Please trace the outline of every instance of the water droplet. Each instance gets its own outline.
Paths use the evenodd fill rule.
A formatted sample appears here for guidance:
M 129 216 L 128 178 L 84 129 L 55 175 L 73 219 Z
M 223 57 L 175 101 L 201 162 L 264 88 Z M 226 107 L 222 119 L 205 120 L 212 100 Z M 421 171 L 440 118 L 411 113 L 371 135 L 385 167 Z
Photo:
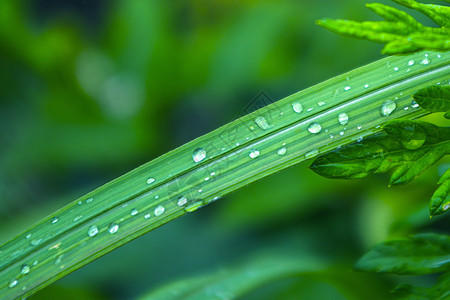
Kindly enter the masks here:
M 419 104 L 414 100 L 412 100 L 411 103 L 411 107 L 414 108 L 418 108 L 419 106 Z
M 369 86 L 369 84 L 365 84 L 364 87 L 364 88 L 368 88 Z
M 89 227 L 88 231 L 88 235 L 91 237 L 95 236 L 98 232 L 98 230 L 97 226 L 93 225 Z
M 31 246 L 35 246 L 39 245 L 42 240 L 43 239 L 34 239 L 36 240 L 32 240 L 30 244 Z
M 138 214 L 139 213 L 138 209 L 135 208 L 130 211 L 130 215 L 134 216 Z
M 190 205 L 185 208 L 185 211 L 190 212 L 192 212 L 203 206 L 203 202 L 202 201 L 198 201 Z
M 348 91 L 352 88 L 349 86 L 348 86 L 344 87 L 345 92 L 346 91 Z
M 303 111 L 303 107 L 301 103 L 299 102 L 293 102 L 292 104 L 293 110 L 297 113 L 301 113 Z
M 432 61 L 430 59 L 426 57 L 427 58 L 422 59 L 420 63 L 422 65 L 427 65 Z
M 28 233 L 25 238 L 27 239 L 31 238 L 32 234 L 31 236 L 31 233 Z
M 394 71 L 396 72 L 400 69 L 398 67 L 394 67 Z
M 78 205 L 82 205 L 82 202 L 80 201 L 79 200 Z
M 320 124 L 316 122 L 309 124 L 308 130 L 309 132 L 314 134 L 318 134 L 321 130 L 322 129 Z
M 203 190 L 204 189 L 199 189 L 198 191 L 200 194 Z
M 21 274 L 25 274 L 24 275 L 29 273 L 30 271 L 30 266 L 26 264 L 23 264 L 21 267 Z
M 361 130 L 362 129 L 362 125 L 358 125 L 357 128 L 359 130 Z
M 320 101 L 316 104 L 319 106 L 324 106 L 326 103 L 324 101 Z
M 415 63 L 415 61 L 413 60 L 409 60 L 408 62 L 408 66 L 413 66 Z
M 204 181 L 208 181 L 210 178 L 209 177 L 205 177 L 204 180 Z
M 344 131 L 340 131 L 339 134 L 341 136 L 342 136 L 346 133 Z
M 155 199 L 159 199 L 159 196 L 157 195 L 153 198 Z
M 194 161 L 195 162 L 197 163 L 205 159 L 206 157 L 206 150 L 202 148 L 198 148 L 194 150 L 193 153 L 192 157 Z
M 406 71 L 406 73 L 410 72 L 411 69 L 409 67 Z
M 94 200 L 91 196 L 91 198 L 88 198 L 86 201 L 87 204 L 92 202 Z
M 177 205 L 181 207 L 182 206 L 184 206 L 187 202 L 187 198 L 183 196 L 181 196 L 178 198 Z
M 154 211 L 155 216 L 159 216 L 163 214 L 165 212 L 165 208 L 161 205 L 160 205 L 156 207 Z
M 407 107 L 406 105 L 403 109 L 406 111 L 409 109 L 408 105 Z
M 389 116 L 396 108 L 396 104 L 395 102 L 391 100 L 388 100 L 384 102 L 381 107 L 381 114 L 384 116 Z
M 149 213 L 147 214 L 145 214 L 144 217 L 145 219 L 149 219 L 151 216 L 151 214 Z
M 38 263 L 38 261 L 36 260 L 31 264 L 34 266 L 36 266 Z
M 251 149 L 249 155 L 249 157 L 253 159 L 254 158 L 258 157 L 260 154 L 260 152 L 256 149 Z
M 210 175 L 210 176 L 214 176 L 216 173 L 215 172 L 211 172 Z
M 151 183 L 155 182 L 156 179 L 152 177 L 149 177 L 147 180 L 147 184 L 153 184 Z
M 14 279 L 10 281 L 8 285 L 9 288 L 11 288 L 15 287 L 18 283 L 19 282 L 15 279 Z
M 256 124 L 262 129 L 264 130 L 268 129 L 272 127 L 264 117 L 260 116 L 255 119 Z
M 288 150 L 284 147 L 283 147 L 279 149 L 278 148 L 277 153 L 279 155 L 285 155 L 287 151 Z
M 239 146 L 241 144 L 237 142 L 237 143 L 234 144 L 237 146 Z
M 334 137 L 334 136 L 330 134 L 329 137 L 331 139 L 335 138 Z
M 73 222 L 76 222 L 80 220 L 83 216 L 81 215 L 77 216 L 73 219 Z
M 255 127 L 254 126 L 250 126 L 249 129 L 253 131 L 254 129 L 255 131 Z M 222 148 L 222 150 L 225 150 L 225 148 Z
M 443 205 L 442 209 L 443 211 L 447 211 L 450 207 L 450 203 L 445 203 L 447 204 Z
M 58 222 L 59 218 L 57 217 L 53 217 L 51 220 L 51 224 L 54 224 Z
M 342 125 L 346 125 L 347 124 L 349 119 L 347 114 L 345 113 L 340 113 L 338 116 L 339 123 Z
M 113 234 L 117 232 L 119 228 L 119 225 L 118 224 L 113 222 L 114 223 L 111 223 L 108 227 L 108 232 L 111 234 Z
M 307 159 L 312 158 L 318 155 L 319 154 L 319 150 L 317 149 L 313 149 L 315 150 L 310 151 L 305 154 L 305 158 Z
M 440 58 L 443 57 L 439 54 L 437 54 L 437 58 Z
M 310 108 L 308 108 L 307 111 L 308 112 L 312 111 L 314 108 L 312 107 Z

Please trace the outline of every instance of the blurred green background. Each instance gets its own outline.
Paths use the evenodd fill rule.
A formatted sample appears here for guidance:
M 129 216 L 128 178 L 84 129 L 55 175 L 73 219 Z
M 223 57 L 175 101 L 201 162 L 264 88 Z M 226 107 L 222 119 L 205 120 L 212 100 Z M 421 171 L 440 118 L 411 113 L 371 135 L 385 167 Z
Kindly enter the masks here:
M 48 214 L 82 195 L 132 169 L 244 114 L 255 96 L 262 91 L 277 100 L 316 83 L 380 58 L 380 45 L 336 36 L 313 24 L 316 19 L 326 17 L 366 20 L 378 20 L 360 0 L 282 1 L 169 1 L 117 0 L 113 1 L 1 0 L 0 6 L 0 242 L 4 242 Z M 450 225 L 442 218 L 428 219 L 427 202 L 447 164 L 442 163 L 430 169 L 412 185 L 388 189 L 385 175 L 354 181 L 326 180 L 307 170 L 307 164 L 293 167 L 238 191 L 209 206 L 166 225 L 110 253 L 39 292 L 29 299 L 127 299 L 141 296 L 171 282 L 200 274 L 214 273 L 229 267 L 245 266 L 245 262 L 262 253 L 271 257 L 287 255 L 315 256 L 327 263 L 342 280 L 349 282 L 346 288 L 320 276 L 299 276 L 286 282 L 281 281 L 249 294 L 249 299 L 357 299 L 349 290 L 354 285 L 364 286 L 365 299 L 381 299 L 400 281 L 428 284 L 430 277 L 404 278 L 353 273 L 351 269 L 354 262 L 374 243 L 414 232 L 442 231 Z

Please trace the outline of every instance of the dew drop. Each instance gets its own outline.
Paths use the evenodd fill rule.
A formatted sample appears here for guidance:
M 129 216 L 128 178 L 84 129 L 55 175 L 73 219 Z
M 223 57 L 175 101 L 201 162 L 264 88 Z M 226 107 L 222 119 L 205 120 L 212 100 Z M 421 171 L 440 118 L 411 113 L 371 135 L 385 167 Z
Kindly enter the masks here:
M 254 126 L 250 126 L 249 128 L 251 131 L 255 130 L 255 127 Z M 222 150 L 225 150 L 223 147 Z
M 338 116 L 339 123 L 342 125 L 346 125 L 347 124 L 349 119 L 347 114 L 345 113 L 340 113 Z
M 400 69 L 398 67 L 394 67 L 394 71 L 396 72 Z
M 369 88 L 369 84 L 365 84 L 364 87 L 365 88 Z
M 82 202 L 80 201 L 79 200 L 78 205 L 82 205 Z
M 89 197 L 86 201 L 87 204 L 92 202 L 93 200 L 92 196 L 90 199 Z
M 58 222 L 59 220 L 59 218 L 57 217 L 53 217 L 51 220 L 51 224 L 54 224 Z
M 317 149 L 313 149 L 315 150 L 310 151 L 305 154 L 305 158 L 307 159 L 312 158 L 318 155 L 319 154 L 319 150 Z
M 83 216 L 81 215 L 77 216 L 73 219 L 73 222 L 76 222 L 80 220 Z
M 312 111 L 314 108 L 312 107 L 310 108 L 308 108 L 307 111 L 308 112 Z
M 156 179 L 152 177 L 149 177 L 147 180 L 147 184 L 153 184 L 151 183 L 155 182 Z
M 419 106 L 419 104 L 414 100 L 412 100 L 411 103 L 411 107 L 414 108 L 418 108 Z
M 322 129 L 320 124 L 316 122 L 309 124 L 308 131 L 311 133 L 316 134 L 320 133 L 321 129 Z
M 19 282 L 15 279 L 14 279 L 10 281 L 8 285 L 9 288 L 11 288 L 15 287 L 18 283 Z
M 283 147 L 277 150 L 277 152 L 278 155 L 282 155 L 281 156 L 286 154 L 287 150 L 285 147 Z
M 208 181 L 210 178 L 211 177 L 206 177 L 205 176 L 204 181 Z
M 130 211 L 130 215 L 134 216 L 138 214 L 139 213 L 138 209 L 135 208 Z
M 446 203 L 448 204 L 443 205 L 442 209 L 443 211 L 447 211 L 450 207 L 450 203 Z
M 349 86 L 348 86 L 344 87 L 345 92 L 346 91 L 348 91 L 352 88 Z
M 145 214 L 144 217 L 145 219 L 149 219 L 151 216 L 151 214 L 149 213 L 147 214 Z
M 29 273 L 30 271 L 30 266 L 26 264 L 23 264 L 21 267 L 21 274 L 23 274 L 24 275 Z
M 159 196 L 157 195 L 153 198 L 155 199 L 159 199 Z
M 31 236 L 31 233 L 28 233 L 25 238 L 27 239 L 31 238 L 32 234 Z
M 31 264 L 34 266 L 36 266 L 38 263 L 38 261 L 36 260 Z
M 154 211 L 155 216 L 159 216 L 163 214 L 165 212 L 165 208 L 161 205 L 160 205 L 156 207 Z
M 362 129 L 362 125 L 358 125 L 357 128 L 359 130 L 361 130 Z
M 181 207 L 182 206 L 184 206 L 187 202 L 187 198 L 184 196 L 180 196 L 177 201 L 177 205 Z
M 301 103 L 299 102 L 293 102 L 292 105 L 294 112 L 299 113 L 301 113 L 303 111 L 303 107 Z
M 320 101 L 316 104 L 319 106 L 324 106 L 326 103 L 324 101 Z
M 272 127 L 264 117 L 260 116 L 255 119 L 256 124 L 262 129 L 264 130 L 268 129 Z
M 215 172 L 211 172 L 210 175 L 210 176 L 214 176 L 216 173 Z
M 339 134 L 341 136 L 342 136 L 346 133 L 344 131 L 340 131 Z
M 206 150 L 202 148 L 198 148 L 194 150 L 193 153 L 192 157 L 195 163 L 196 161 L 196 163 L 200 162 L 206 158 Z
M 437 54 L 437 58 L 440 58 L 443 57 L 439 54 Z
M 113 222 L 114 223 L 111 223 L 108 227 L 108 232 L 111 234 L 113 234 L 117 232 L 119 228 L 119 225 L 118 224 Z
M 432 61 L 428 58 L 426 57 L 420 61 L 420 64 L 423 65 L 427 65 Z
M 407 107 L 406 105 L 403 109 L 406 111 L 409 109 L 408 105 Z
M 334 137 L 334 136 L 330 134 L 329 137 L 331 139 L 335 138 Z
M 190 205 L 185 208 L 185 211 L 190 212 L 196 211 L 199 208 L 203 206 L 203 202 L 202 201 L 198 201 Z
M 415 61 L 413 60 L 409 60 L 408 62 L 408 66 L 413 66 L 415 63 Z
M 260 152 L 256 149 L 251 149 L 249 155 L 249 157 L 253 159 L 254 158 L 258 157 L 260 154 Z
M 388 100 L 384 102 L 381 107 L 381 114 L 384 116 L 389 116 L 396 108 L 396 104 L 395 102 L 391 100 Z
M 32 240 L 30 244 L 31 246 L 35 246 L 39 245 L 42 240 L 43 239 L 34 239 L 36 240 Z
M 88 231 L 88 235 L 91 237 L 95 236 L 96 234 L 97 236 L 98 230 L 97 226 L 93 225 L 89 227 Z

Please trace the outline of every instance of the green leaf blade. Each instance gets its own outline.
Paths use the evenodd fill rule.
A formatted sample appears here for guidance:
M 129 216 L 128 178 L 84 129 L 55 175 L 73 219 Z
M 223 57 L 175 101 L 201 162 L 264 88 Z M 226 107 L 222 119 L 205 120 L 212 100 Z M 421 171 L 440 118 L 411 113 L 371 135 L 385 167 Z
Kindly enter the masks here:
M 410 237 L 412 238 L 388 241 L 377 245 L 370 250 L 356 263 L 355 268 L 361 271 L 383 273 L 392 273 L 406 275 L 421 275 L 442 272 L 450 270 L 450 237 L 445 235 L 431 234 L 421 234 Z
M 440 215 L 446 212 L 450 209 L 450 199 L 449 195 L 450 189 L 450 169 L 447 169 L 441 177 L 438 183 L 440 185 L 434 193 L 430 201 L 429 206 L 430 215 L 431 217 L 435 216 Z

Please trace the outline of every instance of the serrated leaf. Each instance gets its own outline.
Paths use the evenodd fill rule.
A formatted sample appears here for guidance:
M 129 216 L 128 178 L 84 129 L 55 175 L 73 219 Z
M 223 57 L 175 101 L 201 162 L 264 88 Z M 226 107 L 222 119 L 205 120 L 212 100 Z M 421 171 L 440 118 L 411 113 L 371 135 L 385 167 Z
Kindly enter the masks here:
M 450 132 L 449 128 L 440 127 L 426 122 L 406 120 L 394 120 L 383 126 L 384 132 L 370 137 L 358 143 L 352 144 L 328 153 L 317 158 L 310 167 L 315 172 L 325 177 L 342 179 L 361 178 L 374 173 L 383 173 L 395 168 L 390 180 L 390 185 L 404 184 L 412 180 L 442 157 L 450 152 Z
M 377 245 L 371 249 L 361 258 L 357 262 L 355 266 L 356 270 L 371 272 L 416 275 L 436 273 L 450 270 L 450 236 L 429 233 L 415 235 L 410 238 L 387 241 Z
M 394 289 L 393 292 L 397 299 L 402 300 L 432 300 L 430 299 L 439 300 L 444 300 L 450 298 L 450 272 L 446 272 L 440 276 L 435 285 L 428 287 L 417 287 L 406 284 L 402 284 Z
M 439 28 L 424 26 L 407 13 L 396 8 L 378 3 L 373 3 L 365 5 L 372 11 L 386 20 L 373 22 L 360 22 L 348 20 L 339 20 L 324 18 L 316 21 L 317 24 L 331 31 L 340 35 L 362 39 L 366 39 L 373 42 L 385 44 L 385 46 L 382 50 L 382 54 L 406 54 L 424 49 L 445 51 L 450 49 L 450 31 L 448 28 L 450 24 L 450 8 L 445 6 L 422 4 L 415 1 L 407 0 L 393 0 L 394 2 L 419 11 L 426 15 L 441 27 Z
M 430 216 L 436 216 L 444 213 L 450 209 L 450 199 L 449 195 L 450 189 L 450 169 L 447 169 L 445 173 L 441 177 L 438 183 L 440 185 L 433 195 L 430 201 L 429 206 Z
M 432 86 L 422 89 L 421 89 L 414 94 L 413 97 L 418 104 L 424 109 L 433 112 L 450 112 L 450 86 Z

